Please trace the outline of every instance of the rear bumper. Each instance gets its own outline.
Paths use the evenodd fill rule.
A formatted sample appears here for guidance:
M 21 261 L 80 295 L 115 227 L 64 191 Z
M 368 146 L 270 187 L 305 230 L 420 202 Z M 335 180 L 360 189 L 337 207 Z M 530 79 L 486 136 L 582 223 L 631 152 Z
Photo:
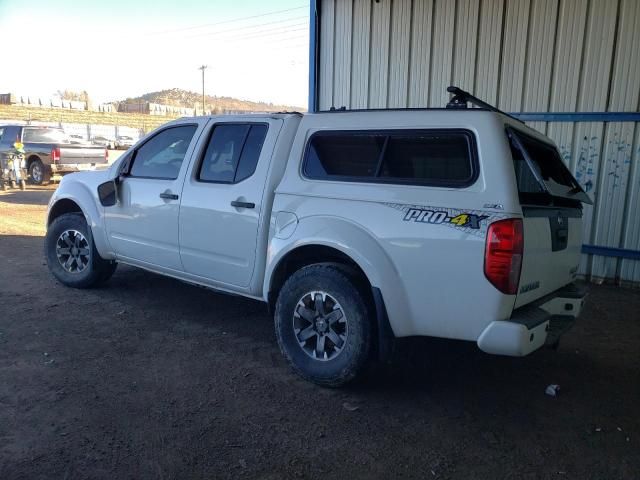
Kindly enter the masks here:
M 96 163 L 65 164 L 50 164 L 52 174 L 60 174 L 78 172 L 87 171 L 91 171 L 96 169 L 108 167 L 108 164 L 104 162 L 100 163 L 96 162 Z
M 581 284 L 570 284 L 535 303 L 515 310 L 509 320 L 493 321 L 486 327 L 477 340 L 478 347 L 486 353 L 513 356 L 525 356 L 546 344 L 557 344 L 561 335 L 570 329 L 582 310 L 587 292 L 586 286 Z

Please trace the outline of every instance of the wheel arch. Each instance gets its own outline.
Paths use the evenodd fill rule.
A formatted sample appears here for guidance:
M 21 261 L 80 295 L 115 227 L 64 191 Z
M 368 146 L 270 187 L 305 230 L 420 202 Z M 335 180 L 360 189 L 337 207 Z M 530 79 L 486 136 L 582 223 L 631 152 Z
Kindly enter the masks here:
M 270 309 L 274 305 L 280 290 L 291 274 L 300 269 L 306 266 L 321 263 L 333 263 L 341 265 L 348 269 L 361 279 L 366 282 L 369 289 L 373 287 L 370 280 L 365 272 L 356 260 L 335 246 L 318 243 L 310 243 L 297 246 L 283 254 L 271 272 L 267 290 L 267 298 Z
M 27 159 L 26 163 L 27 167 L 28 170 L 35 161 L 39 161 L 44 164 L 44 163 L 41 158 L 37 155 L 35 154 L 31 154 Z
M 281 263 L 288 255 L 302 247 L 308 248 L 313 245 L 316 253 L 331 252 L 333 256 L 329 257 L 330 261 L 336 257 L 356 265 L 366 278 L 373 292 L 377 292 L 378 304 L 384 304 L 390 327 L 396 337 L 412 335 L 415 330 L 403 277 L 399 272 L 389 252 L 383 247 L 387 242 L 375 236 L 372 232 L 353 220 L 332 215 L 313 215 L 300 218 L 294 232 L 284 231 L 285 237 L 280 237 L 277 229 L 271 238 L 267 250 L 267 258 L 261 293 L 264 301 L 268 302 L 276 296 L 278 284 L 272 280 L 281 280 L 282 267 Z M 309 263 L 326 261 L 321 255 L 306 256 Z M 311 249 L 305 252 L 315 252 Z
M 363 268 L 348 254 L 335 246 L 313 243 L 297 246 L 286 253 L 275 266 L 270 277 L 269 290 L 266 294 L 270 312 L 274 312 L 275 303 L 282 287 L 288 278 L 296 271 L 307 266 L 317 264 L 334 264 L 353 277 L 365 296 L 366 301 L 373 314 L 374 337 L 373 342 L 373 354 L 378 360 L 383 361 L 387 359 L 391 352 L 394 335 L 390 325 L 387 309 L 380 288 L 373 285 Z
M 374 348 L 379 358 L 385 358 L 390 349 L 390 345 L 392 337 L 406 335 L 407 321 L 410 317 L 404 288 L 400 285 L 402 281 L 393 262 L 378 240 L 368 231 L 361 226 L 348 220 L 331 216 L 315 216 L 301 219 L 293 235 L 286 239 L 274 237 L 270 243 L 263 287 L 263 297 L 272 307 L 282 286 L 290 274 L 298 268 L 315 263 L 339 263 L 353 270 L 366 284 L 366 293 L 375 318 L 376 340 Z
M 54 220 L 64 214 L 71 213 L 80 213 L 87 218 L 86 214 L 84 212 L 81 208 L 78 203 L 71 199 L 67 198 L 61 198 L 54 203 L 51 207 L 48 214 L 47 219 L 47 227 L 49 227 Z

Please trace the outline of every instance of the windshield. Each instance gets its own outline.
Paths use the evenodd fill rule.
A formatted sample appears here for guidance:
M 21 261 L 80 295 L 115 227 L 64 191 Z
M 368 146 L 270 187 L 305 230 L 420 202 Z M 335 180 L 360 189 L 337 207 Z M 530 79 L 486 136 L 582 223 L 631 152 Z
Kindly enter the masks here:
M 522 132 L 509 128 L 507 132 L 509 136 L 511 149 L 521 203 L 528 204 L 545 204 L 562 203 L 562 200 L 574 203 L 583 202 L 589 204 L 593 203 L 563 162 L 555 146 L 537 139 Z
M 68 143 L 68 137 L 63 130 L 54 128 L 24 128 L 23 133 L 23 142 L 28 143 L 57 143 L 61 144 Z

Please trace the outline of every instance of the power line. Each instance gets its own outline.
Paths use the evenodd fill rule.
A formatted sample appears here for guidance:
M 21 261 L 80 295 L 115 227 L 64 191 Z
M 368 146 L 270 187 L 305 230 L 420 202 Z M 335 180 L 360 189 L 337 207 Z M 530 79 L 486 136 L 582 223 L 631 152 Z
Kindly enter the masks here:
M 309 8 L 308 5 L 302 5 L 302 6 L 281 10 L 268 12 L 261 14 L 243 17 L 238 17 L 236 18 L 218 22 L 194 26 L 175 29 L 153 32 L 149 32 L 149 35 L 156 35 L 177 32 L 192 30 L 214 26 L 242 21 L 257 18 L 298 10 L 305 8 Z
M 247 32 L 243 34 L 232 34 L 228 36 L 214 37 L 207 35 L 201 35 L 186 37 L 184 38 L 198 38 L 203 36 L 207 36 L 207 38 L 212 38 L 215 40 L 229 40 L 244 39 L 266 37 L 298 31 L 308 30 L 308 25 L 304 24 L 298 24 L 290 25 L 285 28 L 280 27 L 273 29 L 269 29 L 256 32 Z
M 280 35 L 287 34 L 295 32 L 307 31 L 309 28 L 304 27 L 302 28 L 298 28 L 286 30 L 283 30 L 279 32 L 266 33 L 266 34 L 248 35 L 233 37 L 219 39 L 222 40 L 237 40 L 242 41 L 246 40 L 267 38 Z M 306 35 L 299 34 L 297 36 L 303 37 Z
M 244 30 L 263 27 L 266 26 L 305 19 L 308 17 L 303 16 L 301 17 L 295 17 L 288 19 L 281 20 L 259 24 L 254 24 L 236 28 L 218 31 L 197 33 L 192 35 L 186 36 L 182 38 L 194 38 L 206 36 L 214 36 L 227 33 L 235 33 Z M 307 25 L 307 22 L 288 25 L 282 25 L 274 28 L 263 30 L 256 32 L 246 32 L 249 34 L 254 33 L 258 33 L 265 31 L 276 30 L 280 28 L 290 28 L 288 27 Z

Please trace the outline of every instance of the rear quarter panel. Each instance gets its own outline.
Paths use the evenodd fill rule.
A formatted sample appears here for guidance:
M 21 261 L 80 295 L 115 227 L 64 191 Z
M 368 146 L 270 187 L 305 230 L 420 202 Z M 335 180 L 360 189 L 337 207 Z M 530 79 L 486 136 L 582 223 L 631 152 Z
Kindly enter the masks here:
M 487 112 L 466 113 L 441 111 L 431 116 L 422 112 L 394 116 L 388 113 L 336 115 L 329 114 L 305 116 L 292 150 L 292 158 L 276 196 L 274 215 L 281 211 L 295 212 L 299 219 L 299 226 L 287 241 L 272 240 L 269 262 L 276 261 L 282 251 L 303 243 L 330 242 L 349 255 L 363 268 L 373 286 L 381 289 L 395 336 L 424 335 L 471 340 L 475 340 L 491 321 L 510 318 L 515 297 L 504 295 L 495 289 L 484 277 L 484 248 L 488 223 L 502 219 L 521 216 L 514 184 L 513 166 L 505 161 L 509 152 L 504 137 L 503 119 Z M 449 128 L 465 128 L 475 134 L 480 166 L 479 177 L 473 185 L 463 189 L 401 185 L 390 185 L 310 180 L 302 177 L 300 165 L 307 139 L 317 130 L 380 128 Z M 476 224 L 458 225 L 451 220 L 459 215 L 474 216 Z
M 54 145 L 50 144 L 34 143 L 24 143 L 25 156 L 28 161 L 36 157 L 39 158 L 44 165 L 51 165 L 51 151 Z

